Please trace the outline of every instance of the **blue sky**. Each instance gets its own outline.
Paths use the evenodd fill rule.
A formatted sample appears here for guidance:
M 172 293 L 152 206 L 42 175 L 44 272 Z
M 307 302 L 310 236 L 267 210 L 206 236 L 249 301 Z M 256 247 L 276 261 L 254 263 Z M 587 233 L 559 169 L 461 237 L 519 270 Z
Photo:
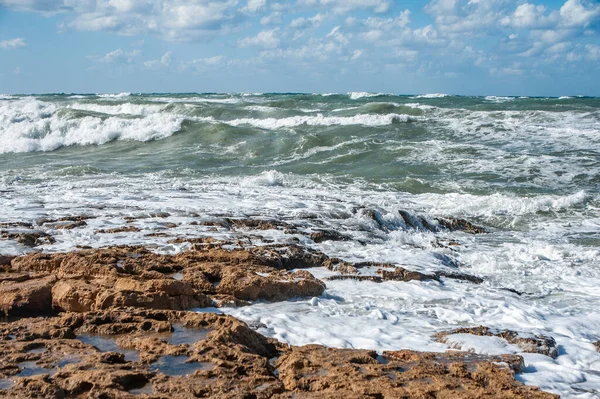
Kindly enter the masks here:
M 596 0 L 536 1 L 468 0 L 397 1 L 391 0 L 0 0 L 0 93 L 97 92 L 331 92 L 367 91 L 406 94 L 437 92 L 472 95 L 600 95 L 600 2 Z

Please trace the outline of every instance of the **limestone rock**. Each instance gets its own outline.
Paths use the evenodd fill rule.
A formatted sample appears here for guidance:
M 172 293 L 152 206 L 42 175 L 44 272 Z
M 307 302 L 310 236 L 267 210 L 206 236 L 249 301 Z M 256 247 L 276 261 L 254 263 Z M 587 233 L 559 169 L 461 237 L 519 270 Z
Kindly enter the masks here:
M 48 277 L 20 282 L 4 282 L 0 287 L 0 309 L 4 314 L 13 316 L 47 314 L 52 312 L 52 297 L 51 293 L 52 287 L 56 280 L 53 275 Z
M 551 337 L 547 337 L 542 335 L 523 335 L 511 330 L 496 330 L 482 325 L 477 327 L 456 329 L 448 332 L 444 332 L 437 335 L 438 339 L 443 342 L 447 339 L 448 335 L 455 334 L 469 334 L 481 336 L 496 336 L 504 339 L 509 343 L 519 346 L 524 352 L 531 353 L 538 353 L 555 358 L 558 356 L 558 352 L 555 340 Z

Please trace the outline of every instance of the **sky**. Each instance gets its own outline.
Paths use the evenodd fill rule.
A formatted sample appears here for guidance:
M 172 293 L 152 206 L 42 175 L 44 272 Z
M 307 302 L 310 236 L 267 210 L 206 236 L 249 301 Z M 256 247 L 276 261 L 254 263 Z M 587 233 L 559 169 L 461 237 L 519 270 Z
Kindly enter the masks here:
M 0 93 L 239 92 L 293 92 L 342 93 L 360 91 L 402 94 L 439 93 L 466 95 L 515 95 L 546 96 L 579 95 L 600 96 L 600 0 L 541 0 L 532 2 L 504 0 L 433 0 L 429 1 L 371 0 L 0 0 Z

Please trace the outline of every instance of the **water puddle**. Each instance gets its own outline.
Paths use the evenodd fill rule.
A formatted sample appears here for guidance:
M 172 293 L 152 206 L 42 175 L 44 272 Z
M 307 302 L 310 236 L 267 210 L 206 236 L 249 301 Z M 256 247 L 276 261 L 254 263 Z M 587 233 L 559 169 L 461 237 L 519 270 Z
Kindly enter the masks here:
M 164 356 L 159 358 L 157 362 L 150 365 L 149 370 L 152 371 L 158 371 L 169 376 L 179 376 L 191 374 L 198 370 L 203 370 L 208 371 L 214 369 L 215 365 L 213 363 L 203 362 L 187 362 L 189 358 L 186 356 Z
M 131 394 L 136 395 L 144 395 L 142 394 L 150 395 L 154 394 L 154 390 L 152 384 L 147 384 L 143 386 L 144 387 L 129 390 L 128 392 Z
M 51 369 L 38 366 L 35 361 L 29 361 L 25 362 L 18 363 L 18 367 L 23 369 L 16 377 L 29 377 L 37 375 L 46 374 L 53 375 L 56 371 L 56 369 Z
M 67 355 L 57 362 L 57 367 L 62 368 L 70 364 L 75 364 L 81 362 L 82 358 L 78 355 Z
M 170 335 L 166 340 L 169 344 L 176 345 L 186 344 L 191 345 L 202 340 L 206 338 L 208 334 L 213 330 L 209 329 L 205 329 L 191 328 L 185 327 L 180 324 L 173 324 L 173 331 Z
M 14 385 L 14 381 L 13 381 L 9 379 L 0 379 L 0 390 L 7 390 L 9 389 Z
M 116 344 L 116 337 L 111 337 L 89 334 L 85 334 L 77 337 L 80 341 L 86 344 L 92 345 L 102 352 L 116 352 L 124 354 L 126 361 L 139 361 L 139 352 L 135 350 L 131 350 L 123 349 Z
M 377 357 L 377 361 L 381 364 L 385 365 L 389 363 L 391 361 L 381 355 L 378 355 Z
M 29 350 L 25 353 L 30 354 L 41 354 L 46 352 L 48 350 L 44 347 L 40 347 L 42 348 L 37 348 Z

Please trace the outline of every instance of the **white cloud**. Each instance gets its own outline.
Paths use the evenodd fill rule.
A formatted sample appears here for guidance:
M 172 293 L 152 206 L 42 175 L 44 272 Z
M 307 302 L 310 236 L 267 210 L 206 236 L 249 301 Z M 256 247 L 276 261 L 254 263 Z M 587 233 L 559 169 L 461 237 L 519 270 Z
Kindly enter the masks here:
M 291 28 L 298 29 L 303 29 L 316 28 L 320 26 L 325 20 L 325 15 L 320 13 L 319 13 L 314 16 L 309 18 L 300 17 L 292 20 L 289 25 Z
M 131 64 L 134 62 L 134 58 L 140 55 L 141 53 L 138 49 L 130 52 L 126 52 L 119 48 L 100 57 L 91 57 L 96 59 L 97 62 L 102 63 L 117 65 L 124 64 Z
M 0 41 L 0 48 L 5 49 L 15 49 L 26 46 L 26 41 L 22 38 L 13 38 L 15 39 L 3 40 L 5 41 Z
M 282 13 L 277 11 L 265 16 L 264 16 L 260 19 L 260 23 L 263 25 L 267 25 L 280 24 L 282 23 Z
M 251 13 L 255 13 L 262 10 L 266 8 L 266 4 L 267 4 L 266 0 L 248 0 L 246 6 L 242 8 L 242 11 L 245 12 Z
M 179 69 L 185 71 L 191 70 L 196 72 L 200 72 L 214 68 L 218 66 L 222 63 L 224 57 L 220 55 L 210 57 L 195 59 L 191 61 L 183 63 L 180 65 Z
M 157 34 L 169 39 L 185 40 L 197 38 L 219 31 L 225 30 L 232 25 L 235 18 L 241 11 L 238 7 L 238 0 L 0 0 L 0 5 L 13 9 L 38 12 L 44 14 L 64 12 L 66 20 L 61 26 L 78 30 L 97 31 L 111 31 L 120 35 Z M 261 1 L 252 0 L 246 5 L 254 9 L 260 9 Z
M 511 24 L 512 26 L 520 28 L 539 27 L 547 23 L 545 16 L 544 16 L 546 8 L 543 6 L 536 6 L 529 3 L 525 3 L 518 6 L 511 17 L 506 17 L 503 21 Z
M 268 30 L 259 32 L 256 36 L 252 37 L 248 37 L 240 40 L 238 42 L 239 47 L 250 47 L 255 46 L 265 48 L 276 48 L 280 46 L 279 30 L 277 27 L 276 29 Z
M 170 51 L 164 54 L 161 58 L 156 60 L 152 60 L 144 62 L 144 66 L 149 69 L 152 69 L 167 68 L 170 66 L 172 59 L 172 52 Z
M 298 0 L 298 4 L 307 7 L 322 7 L 337 13 L 347 13 L 357 9 L 370 9 L 377 13 L 384 13 L 388 11 L 390 7 L 390 0 Z
M 600 18 L 600 4 L 597 2 L 592 2 L 584 0 L 567 0 L 564 5 L 560 9 L 560 15 L 563 21 L 566 26 L 573 26 L 586 27 L 594 21 L 598 21 Z

